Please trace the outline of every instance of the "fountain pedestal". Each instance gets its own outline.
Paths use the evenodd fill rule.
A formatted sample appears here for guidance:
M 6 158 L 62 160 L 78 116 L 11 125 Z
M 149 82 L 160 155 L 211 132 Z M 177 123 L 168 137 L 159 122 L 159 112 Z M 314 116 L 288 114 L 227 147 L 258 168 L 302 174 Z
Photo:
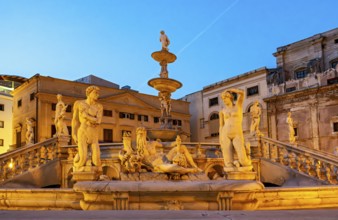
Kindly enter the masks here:
M 160 122 L 161 124 L 160 129 L 148 129 L 147 134 L 148 138 L 154 140 L 159 139 L 163 141 L 173 141 L 179 133 L 179 131 L 173 129 L 173 126 L 171 112 L 171 93 L 175 92 L 178 89 L 182 87 L 182 84 L 178 81 L 174 79 L 169 78 L 169 73 L 167 67 L 167 63 L 173 63 L 176 59 L 176 55 L 165 50 L 160 50 L 162 51 L 157 51 L 152 53 L 152 58 L 160 64 L 161 68 L 160 77 L 151 79 L 148 81 L 148 85 L 159 91 L 158 96 L 159 96 L 161 112 Z

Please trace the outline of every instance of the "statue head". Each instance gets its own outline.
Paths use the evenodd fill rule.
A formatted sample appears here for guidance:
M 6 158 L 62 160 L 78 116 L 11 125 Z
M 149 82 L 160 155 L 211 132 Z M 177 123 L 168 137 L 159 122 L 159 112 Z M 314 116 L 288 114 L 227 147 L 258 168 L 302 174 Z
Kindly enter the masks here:
M 234 99 L 232 93 L 226 90 L 227 91 L 222 92 L 221 95 L 222 100 L 224 101 L 228 99 L 231 101 L 232 104 Z
M 62 95 L 61 94 L 57 94 L 57 100 L 61 100 L 62 99 Z
M 162 29 L 160 32 L 161 34 L 165 34 L 165 33 Z
M 176 140 L 176 144 L 179 145 L 180 145 L 182 141 L 181 140 L 180 136 L 178 135 L 177 134 Z
M 100 89 L 98 88 L 100 87 L 94 86 L 89 86 L 86 90 L 86 96 L 88 97 L 94 92 L 96 93 L 94 97 L 96 100 L 98 97 L 98 93 Z

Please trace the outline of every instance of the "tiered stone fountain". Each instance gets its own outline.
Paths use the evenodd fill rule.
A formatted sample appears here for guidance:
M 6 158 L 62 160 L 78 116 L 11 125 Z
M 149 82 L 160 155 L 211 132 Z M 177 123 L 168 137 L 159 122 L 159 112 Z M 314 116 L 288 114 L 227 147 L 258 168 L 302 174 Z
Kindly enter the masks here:
M 159 139 L 162 141 L 173 141 L 176 137 L 179 132 L 173 128 L 172 124 L 171 107 L 171 94 L 183 86 L 179 81 L 169 78 L 169 73 L 167 69 L 167 65 L 176 61 L 176 55 L 168 51 L 169 41 L 167 37 L 163 32 L 160 39 L 162 43 L 162 51 L 157 51 L 152 53 L 152 58 L 160 64 L 161 68 L 160 77 L 152 79 L 148 81 L 148 85 L 154 88 L 159 91 L 158 95 L 160 103 L 161 109 L 161 117 L 160 119 L 161 125 L 160 129 L 147 129 L 147 137 L 153 140 Z

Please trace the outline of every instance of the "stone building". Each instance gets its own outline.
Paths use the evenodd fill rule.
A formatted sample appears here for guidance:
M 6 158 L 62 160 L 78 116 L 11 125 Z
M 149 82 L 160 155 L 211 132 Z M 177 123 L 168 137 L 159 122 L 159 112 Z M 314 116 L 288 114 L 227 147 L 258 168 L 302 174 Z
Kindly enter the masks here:
M 310 37 L 288 45 L 277 48 L 277 52 L 274 53 L 277 63 L 277 67 L 274 71 L 270 71 L 267 77 L 267 84 L 269 92 L 268 97 L 264 100 L 267 104 L 268 113 L 269 135 L 273 138 L 277 139 L 281 141 L 288 142 L 287 124 L 286 123 L 287 112 L 292 112 L 292 116 L 294 120 L 294 126 L 297 142 L 300 145 L 332 153 L 338 144 L 338 48 L 338 28 Z
M 185 96 L 181 99 L 190 102 L 191 123 L 191 141 L 198 141 L 219 142 L 219 119 L 218 113 L 224 106 L 220 94 L 225 90 L 231 88 L 236 88 L 244 90 L 245 94 L 243 106 L 243 125 L 244 135 L 248 136 L 250 132 L 250 125 L 251 121 L 250 114 L 250 108 L 255 101 L 258 100 L 262 111 L 260 126 L 260 130 L 265 134 L 267 134 L 268 128 L 267 129 L 266 105 L 262 99 L 267 96 L 268 92 L 266 84 L 266 76 L 269 72 L 269 68 L 263 67 L 242 74 L 204 87 L 202 90 Z
M 104 106 L 103 117 L 100 127 L 99 141 L 102 143 L 121 142 L 123 131 L 130 131 L 134 140 L 136 137 L 136 127 L 143 126 L 147 128 L 160 128 L 160 123 L 159 119 L 161 115 L 160 108 L 160 103 L 157 96 L 143 94 L 131 89 L 128 87 L 121 89 L 115 84 L 91 75 L 83 78 L 78 81 L 71 81 L 43 76 L 37 74 L 29 79 L 19 87 L 13 91 L 13 149 L 25 145 L 26 122 L 26 118 L 32 119 L 34 128 L 34 143 L 39 142 L 52 137 L 55 133 L 54 119 L 55 115 L 55 107 L 57 102 L 56 95 L 61 93 L 63 102 L 68 106 L 65 120 L 69 130 L 71 131 L 72 106 L 76 100 L 86 99 L 85 90 L 89 85 L 96 84 L 100 89 L 100 95 L 99 102 Z M 189 103 L 178 100 L 172 100 L 172 110 L 173 124 L 175 129 L 182 130 L 185 134 L 190 134 L 190 126 Z M 90 84 L 85 83 L 90 82 Z
M 12 142 L 12 112 L 13 98 L 11 94 L 11 92 L 23 82 L 27 79 L 21 77 L 15 76 L 4 75 L 0 75 L 0 154 L 4 153 L 8 151 Z

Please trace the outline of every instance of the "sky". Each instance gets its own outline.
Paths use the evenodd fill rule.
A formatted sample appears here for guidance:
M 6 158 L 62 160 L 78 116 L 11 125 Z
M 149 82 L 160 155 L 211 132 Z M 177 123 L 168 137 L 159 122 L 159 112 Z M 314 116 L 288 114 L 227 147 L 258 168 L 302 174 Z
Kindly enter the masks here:
M 150 57 L 153 52 L 161 50 L 161 45 L 159 41 L 160 31 L 164 29 L 170 41 L 169 50 L 177 56 L 177 61 L 168 65 L 169 77 L 181 82 L 184 86 L 171 95 L 175 99 L 203 89 L 203 87 L 261 67 L 276 68 L 276 59 L 272 54 L 280 47 L 338 27 L 338 0 L 170 0 L 166 1 L 146 0 L 0 0 L 0 74 L 17 75 L 29 78 L 36 74 L 69 80 L 75 80 L 91 74 L 123 86 L 128 85 L 133 89 L 146 94 L 157 95 L 157 91 L 146 84 L 150 79 L 159 77 L 160 65 Z

